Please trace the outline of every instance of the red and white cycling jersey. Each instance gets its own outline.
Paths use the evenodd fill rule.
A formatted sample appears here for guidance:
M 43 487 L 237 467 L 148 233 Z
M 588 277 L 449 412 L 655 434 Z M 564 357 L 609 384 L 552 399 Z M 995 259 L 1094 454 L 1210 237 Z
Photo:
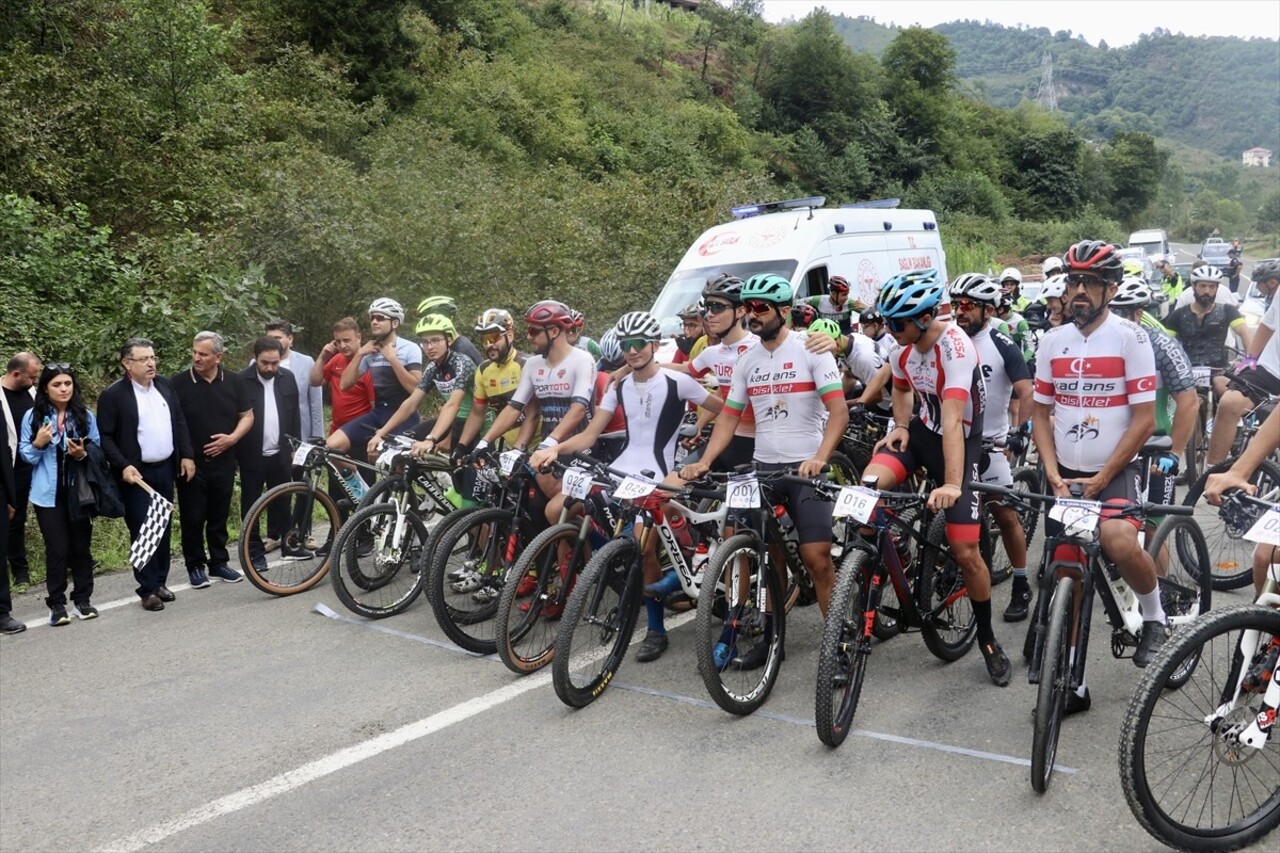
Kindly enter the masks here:
M 531 399 L 537 398 L 540 409 L 542 435 L 548 436 L 565 417 L 573 403 L 580 403 L 586 407 L 589 419 L 594 407 L 594 392 L 597 374 L 594 360 L 587 351 L 574 348 L 560 362 L 552 367 L 543 356 L 532 356 L 527 359 L 518 385 L 508 404 L 522 411 Z M 587 421 L 583 420 L 577 431 L 585 429 Z
M 755 414 L 756 430 L 754 460 L 765 463 L 788 464 L 811 459 L 820 447 L 828 414 L 825 403 L 829 399 L 843 399 L 843 388 L 839 369 L 832 354 L 812 354 L 804 348 L 807 337 L 804 333 L 791 331 L 777 348 L 771 351 L 761 344 L 749 349 L 738 359 L 725 407 L 739 414 L 751 409 Z
M 713 373 L 718 383 L 720 396 L 727 399 L 733 378 L 735 366 L 743 355 L 759 343 L 759 337 L 750 333 L 733 344 L 720 343 L 708 346 L 689 363 L 690 374 L 700 380 L 709 373 Z M 734 435 L 750 437 L 755 435 L 755 416 L 749 409 L 741 416 Z
M 949 322 L 941 335 L 927 351 L 921 352 L 914 345 L 904 347 L 897 351 L 891 361 L 894 387 L 899 390 L 915 390 L 920 400 L 918 415 L 923 425 L 941 436 L 942 430 L 942 400 L 959 399 L 966 402 L 963 420 L 965 436 L 981 435 L 986 401 L 985 385 L 976 344 L 956 325 Z
M 1104 466 L 1132 421 L 1132 405 L 1156 400 L 1156 375 L 1154 354 L 1146 331 L 1136 324 L 1109 313 L 1107 319 L 1086 338 L 1072 322 L 1051 330 L 1038 346 L 1034 394 L 1035 402 L 1054 405 L 1054 435 L 1057 460 L 1061 466 L 1084 472 L 1097 472 Z

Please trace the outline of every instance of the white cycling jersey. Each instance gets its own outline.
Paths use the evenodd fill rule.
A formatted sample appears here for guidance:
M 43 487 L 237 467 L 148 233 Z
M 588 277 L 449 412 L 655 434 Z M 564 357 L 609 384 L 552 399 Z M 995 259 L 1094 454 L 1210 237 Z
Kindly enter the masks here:
M 900 348 L 891 362 L 895 390 L 915 390 L 920 402 L 918 414 L 922 424 L 937 434 L 942 435 L 942 402 L 946 399 L 962 399 L 966 403 L 963 417 L 964 435 L 982 434 L 986 405 L 986 391 L 977 350 L 972 340 L 954 322 L 948 322 L 942 334 L 928 351 L 922 353 L 913 345 Z
M 541 418 L 541 432 L 545 437 L 551 434 L 567 414 L 572 403 L 580 403 L 586 407 L 588 416 L 592 413 L 597 372 L 593 357 L 585 350 L 574 348 L 557 364 L 551 366 L 543 356 L 530 356 L 526 362 L 517 387 L 509 404 L 522 411 L 532 398 L 537 397 Z M 585 420 L 580 424 L 579 431 L 587 426 Z
M 1141 326 L 1111 314 L 1086 338 L 1074 323 L 1067 323 L 1049 331 L 1041 342 L 1037 359 L 1034 392 L 1035 402 L 1054 405 L 1054 435 L 1058 464 L 1080 472 L 1098 472 L 1106 463 L 1132 421 L 1132 405 L 1156 400 L 1155 357 L 1146 332 Z
M 829 353 L 815 354 L 805 350 L 806 334 L 791 330 L 773 352 L 761 345 L 749 349 L 738 360 L 725 407 L 737 413 L 753 410 L 756 424 L 755 461 L 773 464 L 791 464 L 812 458 L 820 448 L 828 414 L 824 403 L 831 399 L 843 400 L 843 391 L 839 370 L 833 356 Z
M 1032 379 L 1022 352 L 1007 334 L 995 329 L 988 323 L 971 338 L 977 348 L 986 389 L 987 408 L 984 417 L 983 438 L 1004 438 L 1009 430 L 1009 410 L 1015 382 Z
M 759 337 L 750 333 L 732 345 L 724 343 L 709 345 L 690 362 L 690 372 L 696 378 L 701 379 L 709 374 L 714 375 L 718 384 L 721 397 L 727 399 L 732 382 L 735 366 L 743 355 L 759 343 Z M 734 435 L 750 437 L 755 435 L 755 417 L 751 411 L 743 412 Z
M 699 406 L 711 393 L 689 375 L 661 368 L 654 377 L 643 383 L 636 382 L 634 374 L 625 377 L 604 395 L 598 407 L 603 416 L 610 416 L 620 405 L 626 417 L 626 440 L 622 450 L 612 463 L 612 467 L 631 474 L 652 471 L 661 479 L 674 468 L 678 432 L 688 402 Z

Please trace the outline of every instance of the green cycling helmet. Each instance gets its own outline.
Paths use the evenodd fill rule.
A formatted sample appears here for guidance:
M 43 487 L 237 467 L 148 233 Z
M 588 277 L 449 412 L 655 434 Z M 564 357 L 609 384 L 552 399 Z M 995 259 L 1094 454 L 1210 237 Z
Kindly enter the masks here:
M 828 318 L 818 318 L 811 323 L 808 328 L 808 332 L 819 332 L 824 333 L 833 338 L 838 340 L 841 336 L 841 331 L 839 325 L 834 321 Z
M 421 336 L 432 333 L 443 333 L 450 339 L 457 338 L 455 327 L 449 318 L 440 314 L 429 314 L 420 318 L 417 322 L 415 329 L 417 335 Z
M 789 305 L 793 302 L 794 292 L 791 284 L 787 279 L 775 274 L 763 273 L 754 276 L 747 280 L 741 291 L 741 299 L 745 301 L 753 299 L 779 304 Z

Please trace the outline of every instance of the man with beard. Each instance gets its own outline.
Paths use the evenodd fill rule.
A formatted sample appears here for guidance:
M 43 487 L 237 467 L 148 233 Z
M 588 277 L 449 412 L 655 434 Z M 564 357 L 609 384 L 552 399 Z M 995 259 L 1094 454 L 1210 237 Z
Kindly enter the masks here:
M 731 386 L 735 365 L 741 356 L 757 344 L 759 339 L 744 327 L 745 310 L 741 304 L 742 280 L 736 277 L 722 276 L 707 282 L 702 294 L 705 327 L 709 336 L 718 339 L 717 343 L 709 344 L 688 363 L 688 370 L 694 378 L 701 380 L 712 373 L 718 383 L 721 399 L 726 398 Z M 735 419 L 735 431 L 727 446 L 721 453 L 713 470 L 726 471 L 750 462 L 754 453 L 755 414 L 748 408 Z M 700 413 L 696 434 L 716 415 L 705 407 Z M 685 462 L 693 462 L 694 453 Z
M 1220 286 L 1225 277 L 1219 268 L 1201 264 L 1190 273 L 1192 297 L 1191 303 L 1174 309 L 1163 323 L 1169 333 L 1178 338 L 1194 367 L 1210 367 L 1220 371 L 1228 366 L 1229 361 L 1225 343 L 1230 332 L 1239 339 L 1240 351 L 1247 351 L 1252 337 L 1243 316 L 1236 306 L 1218 303 L 1217 297 Z M 1227 379 L 1218 374 L 1213 381 L 1214 393 L 1220 397 L 1226 391 Z M 1222 460 L 1213 458 L 1210 463 Z
M 241 511 L 247 513 L 264 491 L 289 480 L 291 475 L 292 451 L 286 437 L 301 438 L 301 424 L 297 382 L 288 370 L 280 367 L 284 347 L 274 337 L 263 336 L 254 345 L 254 363 L 241 372 L 253 414 L 252 426 L 236 446 L 241 475 Z M 310 559 L 315 555 L 301 542 L 285 541 L 284 534 L 289 525 L 288 511 L 283 501 L 272 501 L 268 511 L 268 537 L 281 541 L 280 555 L 285 561 Z M 265 549 L 260 529 L 248 530 L 250 560 L 258 572 L 266 571 Z

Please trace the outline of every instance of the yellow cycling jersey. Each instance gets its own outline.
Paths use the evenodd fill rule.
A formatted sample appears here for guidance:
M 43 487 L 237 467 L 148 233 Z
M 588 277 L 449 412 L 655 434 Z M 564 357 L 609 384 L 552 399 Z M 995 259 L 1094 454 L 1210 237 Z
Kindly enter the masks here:
M 483 430 L 487 430 L 494 418 L 510 401 L 519 384 L 526 356 L 516 353 L 505 362 L 497 362 L 491 359 L 486 360 L 476 369 L 473 397 L 476 406 L 487 406 Z M 519 432 L 519 425 L 501 436 L 508 446 L 513 445 Z

